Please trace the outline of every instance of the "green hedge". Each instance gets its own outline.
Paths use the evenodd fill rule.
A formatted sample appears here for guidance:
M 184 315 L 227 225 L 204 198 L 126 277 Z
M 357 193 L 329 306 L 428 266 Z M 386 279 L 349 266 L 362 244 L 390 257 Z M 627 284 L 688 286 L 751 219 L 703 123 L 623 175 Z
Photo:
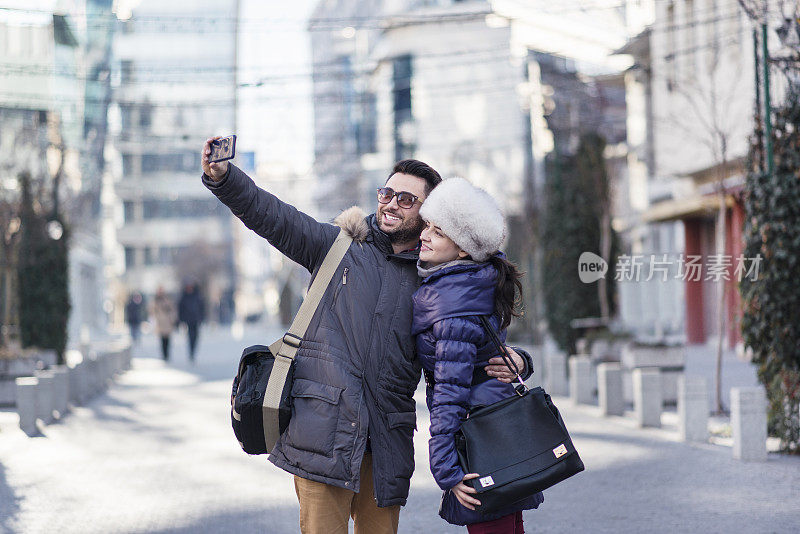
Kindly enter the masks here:
M 20 178 L 22 196 L 20 214 L 20 236 L 18 262 L 17 267 L 20 332 L 22 346 L 55 349 L 62 364 L 67 340 L 67 326 L 70 310 L 68 282 L 68 244 L 69 234 L 67 226 L 55 216 L 47 216 L 41 212 L 31 193 L 30 175 L 23 173 Z M 47 230 L 49 222 L 55 222 L 61 225 L 63 232 L 59 239 L 52 239 Z
M 599 217 L 601 204 L 609 202 L 607 182 L 601 195 L 597 194 L 596 176 L 587 175 L 595 170 L 586 165 L 586 161 L 604 161 L 602 154 L 605 144 L 601 137 L 595 134 L 583 135 L 575 156 L 553 155 L 547 163 L 547 178 L 545 188 L 546 209 L 543 221 L 541 238 L 544 256 L 543 277 L 544 300 L 549 332 L 561 349 L 570 354 L 574 353 L 577 334 L 570 326 L 572 319 L 601 316 L 597 283 L 586 284 L 580 281 L 578 274 L 578 260 L 582 252 L 588 251 L 600 255 L 600 230 Z M 606 274 L 608 295 L 613 296 L 615 287 L 613 261 L 616 256 L 617 239 L 612 231 L 612 247 L 608 273 Z M 615 308 L 613 298 L 609 298 L 612 315 Z M 608 182 L 608 176 L 602 168 L 602 179 Z

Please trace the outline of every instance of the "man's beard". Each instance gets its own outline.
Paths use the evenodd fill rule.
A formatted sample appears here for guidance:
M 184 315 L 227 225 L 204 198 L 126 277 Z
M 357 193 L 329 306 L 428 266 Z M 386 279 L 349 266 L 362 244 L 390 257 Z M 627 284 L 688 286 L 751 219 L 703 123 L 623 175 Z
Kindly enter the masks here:
M 401 224 L 388 232 L 383 226 L 383 210 L 379 210 L 378 214 L 378 227 L 388 235 L 392 244 L 403 243 L 419 240 L 421 233 L 425 226 L 424 220 L 418 215 L 413 218 L 407 218 L 402 220 Z

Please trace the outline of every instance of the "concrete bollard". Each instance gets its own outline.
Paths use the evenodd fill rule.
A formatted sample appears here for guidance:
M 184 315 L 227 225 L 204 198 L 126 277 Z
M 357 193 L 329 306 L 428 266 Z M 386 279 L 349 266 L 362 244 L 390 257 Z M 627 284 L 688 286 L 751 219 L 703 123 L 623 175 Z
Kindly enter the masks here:
M 570 373 L 569 387 L 570 391 L 570 397 L 575 404 L 592 404 L 594 399 L 593 393 L 594 385 L 592 378 L 592 369 L 591 358 L 588 356 L 576 356 L 571 357 L 569 361 Z
M 101 393 L 103 380 L 101 375 L 100 362 L 97 355 L 89 357 L 88 362 L 88 368 L 89 397 L 92 398 Z
M 116 351 L 111 354 L 112 370 L 112 375 L 116 377 L 116 376 L 120 374 L 122 370 L 121 357 L 122 354 L 121 351 Z
M 632 374 L 634 395 L 634 411 L 637 422 L 640 427 L 661 427 L 662 398 L 661 379 L 659 370 L 654 368 L 638 368 L 633 370 Z
M 90 372 L 90 366 L 88 360 L 83 360 L 79 366 L 79 391 L 78 393 L 80 404 L 83 405 L 92 397 L 92 386 Z
M 117 370 L 118 374 L 124 373 L 126 369 L 125 366 L 125 350 L 121 350 L 116 353 L 117 359 Z
M 51 367 L 54 377 L 53 400 L 53 409 L 57 414 L 59 419 L 65 415 L 68 409 L 69 397 L 69 381 L 68 372 L 66 366 L 60 365 Z
M 53 421 L 55 380 L 54 373 L 48 370 L 35 371 L 35 376 L 38 380 L 37 395 L 37 416 L 43 423 L 48 424 Z
M 708 429 L 709 409 L 707 383 L 706 378 L 685 375 L 678 378 L 678 395 L 677 404 L 679 419 L 679 433 L 682 440 L 689 442 L 704 442 L 708 440 Z
M 557 352 L 549 352 L 545 354 L 545 362 L 546 370 L 545 374 L 546 380 L 546 389 L 549 394 L 557 396 L 565 396 L 569 394 L 566 370 L 566 357 L 564 353 L 556 351 Z
M 81 394 L 81 379 L 80 375 L 82 371 L 82 363 L 80 362 L 68 368 L 69 384 L 70 385 L 69 392 L 69 402 L 74 406 L 82 405 Z
M 733 438 L 733 457 L 745 461 L 767 461 L 766 443 L 767 435 L 767 404 L 764 390 L 760 387 L 731 388 L 731 422 Z
M 119 372 L 118 360 L 119 352 L 114 352 L 107 354 L 108 364 L 109 371 L 108 372 L 109 377 L 112 381 L 116 377 Z
M 84 396 L 84 403 L 91 399 L 95 395 L 97 387 L 96 372 L 96 361 L 92 358 L 85 356 L 82 364 L 84 367 L 84 379 L 85 383 Z
M 600 363 L 597 368 L 598 378 L 598 399 L 600 408 L 603 415 L 615 415 L 620 416 L 624 415 L 625 404 L 623 391 L 622 372 L 621 364 L 615 363 Z
M 114 377 L 113 360 L 113 353 L 104 353 L 101 357 L 102 364 L 103 368 L 104 386 L 104 391 L 106 391 Z
M 38 432 L 36 425 L 37 413 L 38 379 L 34 377 L 21 377 L 15 379 L 16 397 L 16 409 L 19 416 L 19 425 L 22 431 L 30 436 Z
M 604 339 L 595 339 L 591 345 L 591 349 L 590 350 L 593 361 L 603 361 L 610 356 L 610 344 L 608 340 Z

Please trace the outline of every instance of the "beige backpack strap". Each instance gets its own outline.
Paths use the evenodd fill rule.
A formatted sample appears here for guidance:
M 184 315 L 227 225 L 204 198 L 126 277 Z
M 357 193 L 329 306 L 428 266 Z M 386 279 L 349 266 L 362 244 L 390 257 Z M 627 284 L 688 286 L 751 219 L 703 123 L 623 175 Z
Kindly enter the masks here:
M 267 450 L 271 450 L 279 437 L 279 409 L 281 397 L 291 365 L 304 335 L 335 272 L 352 242 L 352 237 L 342 229 L 328 252 L 291 325 L 284 336 L 269 346 L 270 350 L 276 358 L 267 384 L 262 407 L 263 426 Z

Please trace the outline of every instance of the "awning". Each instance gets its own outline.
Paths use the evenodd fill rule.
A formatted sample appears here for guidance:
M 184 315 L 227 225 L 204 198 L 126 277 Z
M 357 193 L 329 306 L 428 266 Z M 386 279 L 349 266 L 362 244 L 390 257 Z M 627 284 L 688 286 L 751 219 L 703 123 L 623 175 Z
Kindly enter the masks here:
M 719 201 L 716 195 L 710 195 L 706 196 L 696 196 L 659 202 L 649 207 L 642 215 L 643 222 L 660 222 L 685 219 L 695 216 L 707 216 L 712 215 L 717 212 Z M 735 199 L 730 195 L 726 195 L 726 206 L 729 208 L 735 205 Z

